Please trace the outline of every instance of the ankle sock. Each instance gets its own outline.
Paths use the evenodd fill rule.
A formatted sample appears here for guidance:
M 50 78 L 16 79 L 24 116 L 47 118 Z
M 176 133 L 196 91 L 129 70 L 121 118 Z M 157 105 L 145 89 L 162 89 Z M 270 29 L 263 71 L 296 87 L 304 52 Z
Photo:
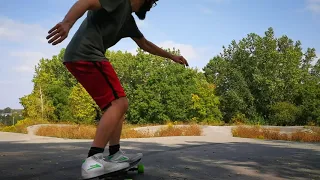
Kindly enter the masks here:
M 116 145 L 109 146 L 109 156 L 114 154 L 118 152 L 120 148 L 120 145 L 118 144 Z
M 104 148 L 95 147 L 91 147 L 88 154 L 88 157 L 90 157 L 94 155 L 99 153 L 103 153 L 104 152 Z

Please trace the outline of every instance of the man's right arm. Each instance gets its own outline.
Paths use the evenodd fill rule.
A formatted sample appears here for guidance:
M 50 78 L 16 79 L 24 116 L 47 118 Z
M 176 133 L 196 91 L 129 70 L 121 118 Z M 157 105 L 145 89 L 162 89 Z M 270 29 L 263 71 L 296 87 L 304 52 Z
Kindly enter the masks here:
M 57 24 L 51 29 L 48 31 L 49 35 L 45 38 L 49 40 L 48 43 L 52 43 L 52 45 L 54 45 L 58 44 L 68 37 L 68 34 L 70 30 L 77 20 L 88 10 L 96 10 L 101 8 L 100 0 L 78 0 L 70 9 L 63 20 L 63 21 Z
M 66 15 L 63 21 L 62 22 L 68 23 L 72 27 L 77 20 L 88 10 L 96 10 L 101 8 L 100 0 L 78 0 L 70 9 Z

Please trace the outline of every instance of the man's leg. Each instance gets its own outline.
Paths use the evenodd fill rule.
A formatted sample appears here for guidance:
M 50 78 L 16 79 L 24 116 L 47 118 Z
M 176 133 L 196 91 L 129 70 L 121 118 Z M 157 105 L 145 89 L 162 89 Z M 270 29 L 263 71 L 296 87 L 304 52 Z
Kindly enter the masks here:
M 119 123 L 115 129 L 115 130 L 111 136 L 109 142 L 109 155 L 112 155 L 118 152 L 120 148 L 120 140 L 123 124 L 125 117 L 126 116 L 122 116 L 122 117 Z
M 81 61 L 83 62 L 69 63 L 64 63 L 69 70 L 81 84 L 95 101 L 100 108 L 100 109 L 105 111 L 97 127 L 96 134 L 87 158 L 82 165 L 82 177 L 87 178 L 96 177 L 106 173 L 113 172 L 128 167 L 129 163 L 109 162 L 105 161 L 103 155 L 104 149 L 121 120 L 128 108 L 128 101 L 117 77 L 109 62 L 91 62 Z
M 118 99 L 113 101 L 111 106 L 105 111 L 101 119 L 97 128 L 96 133 L 92 146 L 93 147 L 105 148 L 105 147 L 110 139 L 114 146 L 114 143 L 119 144 L 120 134 L 121 136 L 121 131 L 122 125 L 122 118 L 126 111 L 127 111 L 128 105 L 128 101 L 126 97 L 122 97 Z
M 79 61 L 74 63 L 64 63 L 68 69 L 75 77 L 81 84 L 95 101 L 99 108 L 104 112 L 97 127 L 96 134 L 90 151 L 87 156 L 91 156 L 97 153 L 102 153 L 105 147 L 113 134 L 113 132 L 117 132 L 116 129 L 120 123 L 122 118 L 126 112 L 128 108 L 128 101 L 125 93 L 116 74 L 116 73 L 111 65 L 108 61 L 96 62 Z
M 116 73 L 110 63 L 106 61 L 101 62 L 79 62 L 74 65 L 66 63 L 66 65 L 69 70 L 78 80 L 91 96 L 95 101 L 102 111 L 105 111 L 97 127 L 96 135 L 93 142 L 88 154 L 89 157 L 97 153 L 103 153 L 104 149 L 108 142 L 115 144 L 119 143 L 123 123 L 122 118 L 125 114 L 128 108 L 128 101 L 126 95 L 116 74 Z M 128 161 L 134 161 L 142 157 L 141 153 L 125 156 L 128 158 L 123 158 L 123 153 L 119 153 L 111 157 L 113 161 L 117 162 Z
M 109 143 L 109 154 L 108 158 L 110 161 L 117 162 L 125 162 L 134 163 L 141 159 L 143 155 L 142 153 L 131 154 L 125 153 L 122 151 L 120 151 L 120 140 L 122 129 L 123 124 L 125 116 L 124 118 L 124 115 L 113 133 L 110 138 Z

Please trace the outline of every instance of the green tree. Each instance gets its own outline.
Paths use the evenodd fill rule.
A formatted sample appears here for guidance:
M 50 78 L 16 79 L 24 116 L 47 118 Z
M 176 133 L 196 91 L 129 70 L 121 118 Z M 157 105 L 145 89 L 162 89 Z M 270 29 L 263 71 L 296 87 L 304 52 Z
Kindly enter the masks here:
M 220 108 L 223 114 L 224 121 L 228 122 L 239 113 L 243 114 L 249 118 L 253 118 L 255 114 L 254 99 L 251 93 L 247 83 L 243 75 L 240 70 L 232 66 L 231 62 L 227 61 L 221 57 L 216 57 L 211 60 L 204 69 L 208 82 L 213 83 L 217 86 L 217 94 L 220 98 Z
M 79 82 L 77 85 L 73 87 L 71 92 L 69 96 L 69 101 L 68 108 L 71 112 L 72 121 L 77 123 L 80 124 L 92 124 L 97 116 L 96 111 L 96 107 L 95 109 L 96 104 L 91 97 Z
M 199 121 L 212 119 L 217 120 L 221 120 L 221 113 L 218 107 L 219 103 L 219 99 L 215 94 L 215 86 L 206 82 L 205 76 L 197 70 L 192 68 L 186 68 L 170 60 L 146 53 L 140 49 L 137 49 L 137 56 L 127 52 L 121 52 L 107 51 L 106 56 L 111 62 L 115 69 L 129 100 L 129 110 L 126 115 L 129 122 L 134 123 L 162 123 L 168 120 L 179 121 L 189 121 L 195 118 Z M 63 56 L 64 50 L 62 50 L 59 55 L 55 56 L 51 59 L 41 59 L 39 63 L 36 67 L 35 75 L 33 80 L 34 86 L 32 93 L 21 98 L 21 103 L 24 108 L 24 113 L 25 117 L 40 118 L 42 113 L 50 121 L 70 121 L 80 123 L 92 123 L 94 119 L 99 118 L 100 113 L 96 105 L 91 97 L 66 69 L 61 62 Z M 167 50 L 175 54 L 181 54 L 178 50 L 173 49 L 174 50 Z M 199 98 L 196 102 L 193 97 Z
M 24 108 L 23 111 L 23 115 L 24 117 L 28 117 L 34 119 L 40 119 L 49 120 L 54 111 L 54 107 L 51 100 L 49 99 L 43 98 L 41 99 L 40 89 L 34 89 L 31 94 L 25 96 L 21 98 L 20 99 L 20 105 L 21 103 Z
M 138 48 L 136 56 L 126 53 L 119 52 L 115 53 L 108 52 L 107 54 L 110 58 L 117 72 L 126 91 L 130 106 L 127 115 L 127 120 L 132 123 L 162 123 L 168 120 L 177 121 L 189 121 L 194 117 L 194 113 L 192 95 L 199 93 L 199 88 L 203 88 L 196 86 L 202 81 L 206 79 L 196 69 L 186 68 L 167 59 L 145 53 Z M 202 103 L 206 101 L 210 102 L 209 106 L 210 110 L 207 110 L 203 107 L 208 114 L 198 118 L 201 119 L 212 117 L 217 117 L 218 120 L 220 111 L 217 109 L 218 99 L 213 95 L 211 95 L 212 101 L 206 100 L 210 98 L 203 98 Z M 175 54 L 180 54 L 180 52 L 173 49 L 171 52 L 170 48 L 168 51 Z M 200 97 L 204 93 L 200 90 Z
M 12 111 L 13 110 L 9 107 L 7 107 L 2 111 L 5 113 L 11 113 Z
M 289 125 L 295 125 L 296 120 L 301 116 L 301 109 L 293 104 L 292 103 L 284 102 L 278 102 L 276 103 L 270 107 L 270 124 L 275 125 L 282 125 L 280 126 Z
M 316 66 L 312 66 L 310 60 L 309 63 L 308 68 L 304 68 L 304 75 L 302 80 L 301 81 L 303 85 L 300 87 L 299 91 L 299 95 L 297 99 L 296 103 L 300 105 L 302 110 L 302 115 L 300 119 L 299 117 L 299 124 L 306 124 L 308 123 L 320 125 L 320 63 L 319 59 L 315 65 Z M 316 57 L 315 52 L 311 51 L 308 52 L 312 54 L 306 55 L 306 57 L 312 57 L 312 58 Z
M 222 114 L 219 108 L 220 101 L 219 97 L 215 95 L 215 90 L 216 88 L 214 84 L 212 84 L 208 83 L 205 79 L 205 77 L 201 78 L 200 77 L 196 83 L 197 90 L 192 95 L 192 101 L 193 103 L 190 111 L 191 113 L 191 119 L 196 119 L 197 121 L 204 122 L 214 122 L 222 120 Z
M 28 117 L 38 118 L 42 116 L 41 115 L 42 109 L 51 109 L 46 111 L 45 110 L 45 115 L 48 120 L 57 122 L 65 119 L 70 112 L 65 112 L 69 110 L 68 105 L 68 97 L 71 92 L 72 88 L 76 83 L 75 78 L 67 70 L 63 64 L 62 59 L 64 54 L 64 50 L 63 48 L 57 56 L 53 56 L 52 59 L 41 59 L 38 64 L 35 68 L 35 73 L 34 77 L 32 81 L 34 84 L 34 89 L 31 94 L 21 98 L 21 103 L 24 108 L 25 116 Z
M 315 50 L 308 48 L 306 54 L 302 52 L 301 41 L 294 41 L 284 35 L 278 38 L 275 37 L 273 29 L 269 28 L 263 37 L 253 33 L 244 38 L 237 43 L 234 40 L 227 48 L 223 47 L 224 51 L 221 55 L 211 59 L 207 66 L 204 68 L 205 74 L 209 82 L 217 83 L 217 93 L 221 98 L 221 103 L 220 107 L 226 120 L 239 113 L 244 114 L 251 120 L 259 121 L 268 119 L 271 114 L 271 109 L 277 102 L 287 102 L 299 106 L 307 99 L 315 96 L 315 93 L 308 91 L 318 86 L 314 83 L 318 80 L 309 80 L 312 75 L 309 73 L 314 71 L 311 63 L 314 59 Z M 307 80 L 311 84 L 307 91 L 307 85 Z M 300 118 L 295 121 L 300 122 L 306 121 Z M 311 103 L 307 102 L 306 108 Z M 312 93 L 309 95 L 305 94 Z

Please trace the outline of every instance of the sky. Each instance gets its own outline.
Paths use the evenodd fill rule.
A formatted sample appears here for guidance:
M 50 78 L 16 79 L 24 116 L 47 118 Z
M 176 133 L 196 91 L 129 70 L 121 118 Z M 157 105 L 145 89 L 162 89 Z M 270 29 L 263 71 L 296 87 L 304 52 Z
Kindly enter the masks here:
M 222 46 L 228 46 L 232 40 L 239 41 L 250 33 L 255 33 L 263 36 L 265 31 L 270 27 L 274 29 L 276 37 L 286 35 L 295 41 L 300 40 L 304 49 L 310 47 L 316 49 L 320 59 L 320 0 L 234 0 L 159 0 L 156 7 L 151 10 L 144 21 L 136 19 L 138 26 L 147 39 L 160 47 L 179 49 L 191 67 L 201 69 L 216 55 L 222 51 Z M 24 5 L 21 0 L 0 0 L 0 58 L 1 62 L 0 71 L 0 110 L 6 107 L 17 108 L 22 108 L 19 102 L 19 98 L 31 93 L 33 86 L 32 80 L 35 66 L 41 58 L 50 58 L 54 55 L 58 54 L 62 47 L 64 49 L 86 15 L 82 16 L 72 28 L 67 39 L 61 44 L 54 46 L 47 43 L 46 37 L 49 29 L 62 20 L 76 0 L 61 0 L 47 1 L 39 0 L 25 1 Z M 131 39 L 125 38 L 109 50 L 120 50 L 135 53 L 137 46 Z

